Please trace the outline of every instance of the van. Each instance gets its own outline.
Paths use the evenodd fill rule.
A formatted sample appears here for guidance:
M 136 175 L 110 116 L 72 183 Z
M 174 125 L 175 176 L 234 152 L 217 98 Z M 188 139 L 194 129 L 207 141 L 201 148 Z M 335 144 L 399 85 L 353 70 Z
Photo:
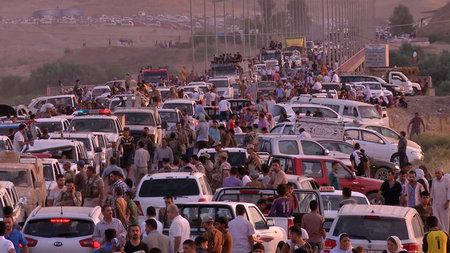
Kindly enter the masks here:
M 226 77 L 214 77 L 216 78 L 209 79 L 208 82 L 212 83 L 217 89 L 219 97 L 223 97 L 227 99 L 233 99 L 234 97 L 234 90 L 232 84 L 232 78 Z
M 62 106 L 65 108 L 67 107 L 74 108 L 78 105 L 78 101 L 75 95 L 57 95 L 55 96 L 39 97 L 35 99 L 34 98 L 28 106 L 30 113 L 34 114 L 38 112 L 39 111 L 41 106 L 45 103 L 49 103 L 55 106 L 55 108 L 58 108 Z
M 344 118 L 347 118 L 355 122 L 363 124 L 368 124 L 389 126 L 389 118 L 386 114 L 380 115 L 376 109 L 374 105 L 369 104 L 361 102 L 349 100 L 334 99 L 322 98 L 314 98 L 298 96 L 297 97 L 293 97 L 290 101 L 291 104 L 318 104 L 326 106 L 332 109 Z

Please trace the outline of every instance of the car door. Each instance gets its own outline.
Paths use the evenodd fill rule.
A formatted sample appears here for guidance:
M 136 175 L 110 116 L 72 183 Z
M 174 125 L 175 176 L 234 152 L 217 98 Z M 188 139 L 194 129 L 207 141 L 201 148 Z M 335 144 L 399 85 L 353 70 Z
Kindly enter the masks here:
M 361 148 L 365 150 L 367 156 L 371 157 L 378 160 L 385 161 L 390 161 L 391 156 L 396 150 L 391 147 L 386 142 L 385 144 L 384 140 L 374 133 L 369 131 L 361 130 L 360 133 L 360 141 L 359 141 Z
M 263 243 L 268 253 L 269 252 L 275 252 L 278 243 L 281 238 L 277 238 L 278 236 L 273 230 L 268 227 L 266 220 L 258 208 L 254 206 L 249 206 L 247 210 L 248 219 L 254 228 L 255 230 L 254 240 Z

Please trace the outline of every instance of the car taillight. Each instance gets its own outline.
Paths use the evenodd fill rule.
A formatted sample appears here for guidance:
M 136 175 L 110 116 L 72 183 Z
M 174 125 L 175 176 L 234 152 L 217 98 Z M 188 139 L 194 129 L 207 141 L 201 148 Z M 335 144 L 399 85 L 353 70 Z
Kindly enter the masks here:
M 143 216 L 144 215 L 142 209 L 142 208 L 139 201 L 134 201 L 134 202 L 138 208 L 138 214 L 139 216 Z
M 323 252 L 328 253 L 335 247 L 336 247 L 336 241 L 331 239 L 326 239 L 324 245 L 324 247 Z
M 404 246 L 403 248 L 409 253 L 418 253 L 419 251 L 419 249 L 418 244 L 414 243 L 410 243 L 402 245 Z
M 80 240 L 79 242 L 81 246 L 82 247 L 99 248 L 101 246 L 99 242 L 95 241 L 91 238 L 87 238 L 89 239 Z
M 25 237 L 25 238 L 27 242 L 27 246 L 30 247 L 35 247 L 37 245 L 38 241 L 34 239 L 28 238 L 30 237 Z
M 197 201 L 200 202 L 207 202 L 207 199 L 205 198 L 201 198 Z
M 289 230 L 289 228 L 293 226 L 294 226 L 294 222 L 293 218 L 289 218 L 288 220 L 288 224 L 287 231 L 290 231 Z M 288 235 L 287 234 L 288 238 L 289 240 L 290 238 L 290 233 L 289 232 L 287 233 Z

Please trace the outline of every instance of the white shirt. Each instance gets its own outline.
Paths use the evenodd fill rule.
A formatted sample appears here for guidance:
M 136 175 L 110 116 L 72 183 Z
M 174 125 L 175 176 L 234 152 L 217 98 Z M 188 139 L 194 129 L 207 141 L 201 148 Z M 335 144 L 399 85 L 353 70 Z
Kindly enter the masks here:
M 311 134 L 305 131 L 303 131 L 303 132 L 299 134 L 299 138 L 308 139 L 312 139 L 312 136 L 310 135 Z
M 445 204 L 447 200 L 450 200 L 450 181 L 447 177 L 442 177 L 441 181 L 436 178 L 435 177 L 432 181 L 432 185 L 430 195 L 433 201 L 433 208 L 437 207 L 437 206 L 441 207 Z
M 324 83 L 329 83 L 331 80 L 329 76 L 327 75 L 325 75 L 322 80 Z
M 148 151 L 143 148 L 140 148 L 135 151 L 135 155 L 134 159 L 135 165 L 137 168 L 144 168 L 148 166 L 148 162 L 150 161 L 150 156 Z
M 190 226 L 188 221 L 180 215 L 177 215 L 173 220 L 171 225 L 169 229 L 170 251 L 171 252 L 182 252 L 182 245 L 185 240 L 190 239 Z M 181 237 L 179 248 L 174 250 L 175 237 Z
M 340 78 L 339 77 L 336 73 L 333 75 L 332 82 L 337 83 L 341 82 L 340 81 Z
M 226 100 L 225 99 L 221 100 L 218 104 L 219 110 L 219 112 L 223 112 L 224 111 L 228 112 L 230 106 L 231 106 L 229 102 Z
M 250 182 L 251 182 L 251 180 L 249 176 L 248 175 L 244 175 L 242 179 L 243 185 L 245 185 Z
M 4 236 L 0 236 L 0 253 L 9 253 L 11 249 L 14 249 L 14 247 L 13 243 L 9 240 L 5 239 Z
M 321 90 L 322 88 L 322 84 L 320 82 L 316 81 L 312 87 L 312 90 Z
M 65 185 L 61 190 L 57 185 L 56 187 L 52 189 L 49 193 L 48 198 L 50 200 L 54 200 L 53 204 L 55 207 L 56 202 L 55 200 L 58 198 L 61 192 L 66 190 L 66 189 Z
M 163 226 L 161 222 L 159 221 L 154 217 L 150 217 L 149 219 L 154 219 L 156 221 L 157 225 L 157 231 L 161 233 L 162 235 L 163 231 Z M 146 231 L 145 233 L 145 228 L 146 224 L 145 221 L 140 224 L 140 225 L 142 233 L 142 235 L 143 239 L 140 241 L 145 241 L 145 239 L 147 236 Z
M 14 151 L 17 152 L 21 152 L 23 146 L 21 146 L 20 147 L 19 142 L 24 142 L 25 140 L 23 134 L 19 131 L 17 131 L 14 136 L 13 147 Z
M 251 252 L 252 250 L 249 245 L 248 236 L 255 234 L 255 231 L 253 227 L 248 220 L 244 219 L 244 217 L 242 216 L 236 216 L 236 218 L 235 218 L 228 223 L 229 227 L 229 231 L 233 240 L 232 243 L 232 252 Z

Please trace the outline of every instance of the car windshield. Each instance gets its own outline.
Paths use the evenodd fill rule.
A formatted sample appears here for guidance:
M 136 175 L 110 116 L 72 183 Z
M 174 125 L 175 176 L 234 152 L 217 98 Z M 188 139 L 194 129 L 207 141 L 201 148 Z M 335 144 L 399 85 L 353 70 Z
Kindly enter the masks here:
M 101 88 L 103 89 L 94 89 L 92 93 L 93 93 L 93 96 L 99 96 L 105 93 L 111 92 L 110 91 L 110 90 L 106 88 Z
M 227 152 L 228 154 L 228 158 L 227 162 L 233 167 L 238 167 L 243 166 L 244 168 L 246 158 L 246 154 L 243 152 Z M 211 157 L 210 158 L 211 162 L 215 160 L 215 153 L 209 153 Z
M 118 132 L 115 126 L 114 121 L 113 119 L 98 119 L 92 118 L 82 119 L 78 119 L 74 118 L 71 122 L 71 123 L 69 128 L 70 132 L 104 132 L 113 133 Z
M 114 114 L 120 117 L 121 116 L 125 116 L 125 125 L 136 125 L 151 126 L 155 126 L 155 121 L 152 113 L 144 112 L 139 112 L 141 113 L 135 112 L 125 112 L 127 113 L 125 113 L 119 112 Z
M 224 88 L 228 87 L 228 80 L 211 80 L 213 81 L 209 81 L 214 84 L 216 88 Z
M 371 119 L 372 118 L 381 119 L 381 117 L 380 115 L 374 106 L 358 106 L 359 111 L 362 118 L 367 118 Z
M 59 217 L 52 219 L 37 219 L 28 221 L 24 229 L 24 234 L 34 236 L 48 238 L 53 238 L 57 237 L 62 238 L 72 238 L 86 236 L 90 236 L 93 234 L 95 225 L 92 221 L 75 219 L 69 219 Z
M 164 122 L 173 123 L 177 123 L 178 121 L 177 113 L 175 112 L 159 112 L 160 118 L 161 116 L 161 121 Z
M 161 78 L 165 80 L 168 80 L 168 72 L 166 71 L 156 71 L 155 70 L 148 72 L 144 72 L 143 76 L 146 83 L 154 83 L 159 82 Z
M 372 240 L 377 240 L 384 241 L 392 235 L 396 235 L 401 240 L 408 240 L 408 231 L 405 219 L 385 217 L 381 217 L 374 215 L 370 215 L 368 216 L 341 216 L 338 221 L 333 232 L 333 236 L 338 236 L 342 233 L 347 233 L 351 239 Z
M 368 87 L 372 90 L 381 90 L 381 85 L 377 83 L 366 83 L 363 85 L 368 86 L 370 86 Z
M 33 153 L 37 153 L 50 154 L 52 158 L 57 159 L 61 161 L 66 160 L 70 161 L 74 161 L 75 157 L 74 156 L 74 152 L 73 148 L 75 147 L 62 147 L 64 148 L 59 148 L 48 150 L 30 150 L 29 152 Z M 80 159 L 82 159 L 81 156 Z
M 191 103 L 164 103 L 162 107 L 164 109 L 178 109 L 181 111 L 186 110 L 187 114 L 189 115 L 193 115 L 193 108 Z
M 48 132 L 60 132 L 58 131 L 62 130 L 62 123 L 60 122 L 37 122 L 36 125 L 42 130 L 44 130 L 46 127 L 48 130 Z
M 342 195 L 325 195 L 321 194 L 322 198 L 323 205 L 325 210 L 330 211 L 335 211 L 339 210 L 340 206 L 340 202 L 343 200 Z M 369 205 L 369 204 L 365 197 L 360 197 L 352 196 L 352 200 L 353 199 L 358 203 L 356 204 Z
M 196 180 L 189 178 L 169 178 L 167 179 L 154 179 L 146 180 L 143 182 L 139 192 L 139 197 L 157 197 L 172 196 L 176 197 L 183 196 L 192 196 L 199 195 L 199 188 Z
M 25 170 L 8 170 L 6 171 L 0 171 L 0 181 L 11 181 L 17 187 L 31 187 L 31 182 L 29 173 Z

